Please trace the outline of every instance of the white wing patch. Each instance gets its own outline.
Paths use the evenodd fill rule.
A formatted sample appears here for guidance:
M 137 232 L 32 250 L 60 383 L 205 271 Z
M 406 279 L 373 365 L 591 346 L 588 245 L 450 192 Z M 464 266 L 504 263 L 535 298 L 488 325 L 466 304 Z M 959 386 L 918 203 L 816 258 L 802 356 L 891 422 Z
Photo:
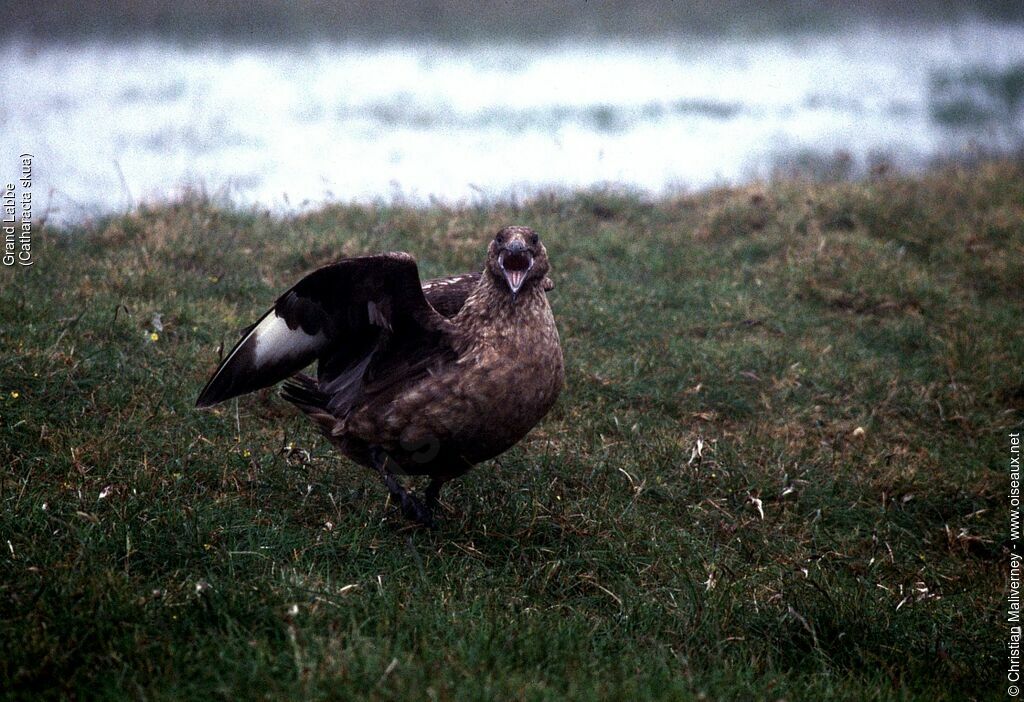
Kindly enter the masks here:
M 268 315 L 251 333 L 254 344 L 253 357 L 257 368 L 272 364 L 289 357 L 297 357 L 317 349 L 327 340 L 322 331 L 314 335 L 307 334 L 300 328 L 290 329 L 285 321 L 274 312 Z
M 272 376 L 279 375 L 278 381 L 314 359 L 318 351 L 326 346 L 328 339 L 323 331 L 311 336 L 300 328 L 290 329 L 284 319 L 278 316 L 274 309 L 263 316 L 259 322 L 234 348 L 211 379 L 197 401 L 198 407 L 208 407 L 230 397 L 277 382 Z M 270 381 L 265 381 L 269 372 Z
M 474 278 L 474 274 L 464 274 L 447 278 L 435 279 L 427 282 L 422 285 L 424 292 L 437 288 L 441 288 L 459 284 L 465 280 Z

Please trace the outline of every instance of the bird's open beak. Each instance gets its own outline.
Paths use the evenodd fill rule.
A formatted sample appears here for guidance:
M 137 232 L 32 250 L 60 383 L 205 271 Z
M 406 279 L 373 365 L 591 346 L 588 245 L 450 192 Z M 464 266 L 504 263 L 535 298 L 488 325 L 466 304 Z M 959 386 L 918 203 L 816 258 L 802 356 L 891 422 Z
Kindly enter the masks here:
M 513 294 L 518 293 L 534 263 L 533 255 L 524 248 L 507 248 L 499 255 L 499 262 L 507 282 Z

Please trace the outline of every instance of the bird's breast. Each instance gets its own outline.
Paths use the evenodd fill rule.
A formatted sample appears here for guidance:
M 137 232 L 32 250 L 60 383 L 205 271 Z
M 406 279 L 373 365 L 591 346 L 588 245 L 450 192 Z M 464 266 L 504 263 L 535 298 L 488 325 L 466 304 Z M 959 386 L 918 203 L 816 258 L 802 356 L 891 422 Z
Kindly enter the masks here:
M 435 445 L 444 449 L 445 455 L 458 455 L 472 463 L 495 457 L 520 440 L 553 406 L 564 384 L 563 358 L 557 330 L 547 300 L 541 296 L 538 304 L 525 310 L 516 310 L 514 317 L 493 315 L 465 322 L 457 358 L 399 393 L 385 406 L 367 408 L 349 421 L 348 426 L 353 433 L 364 434 L 379 443 L 390 443 L 397 447 Z
M 495 448 L 497 453 L 509 447 L 525 435 L 552 407 L 564 385 L 564 363 L 558 335 L 553 319 L 548 308 L 526 323 L 495 325 L 478 333 L 476 341 L 460 358 L 456 365 L 455 374 L 459 378 L 460 394 L 472 398 L 472 414 L 464 419 L 459 433 Z

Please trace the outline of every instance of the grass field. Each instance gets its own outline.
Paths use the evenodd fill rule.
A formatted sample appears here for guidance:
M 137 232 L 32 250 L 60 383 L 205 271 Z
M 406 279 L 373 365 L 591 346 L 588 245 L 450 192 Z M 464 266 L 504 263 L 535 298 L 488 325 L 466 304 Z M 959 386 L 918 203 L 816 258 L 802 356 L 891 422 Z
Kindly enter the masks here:
M 0 684 L 3 697 L 191 699 L 764 699 L 811 700 L 984 699 L 1004 693 L 1007 435 L 1024 420 L 1024 163 L 996 162 L 853 183 L 779 182 L 658 201 L 611 193 L 541 197 L 524 203 L 461 208 L 333 207 L 289 219 L 224 207 L 198 197 L 65 231 L 37 231 L 34 269 L 0 269 Z M 397 515 L 374 476 L 334 455 L 312 428 L 270 390 L 203 414 L 192 403 L 226 345 L 300 274 L 339 256 L 399 248 L 416 254 L 425 276 L 478 268 L 488 236 L 510 221 L 534 226 L 548 243 L 557 287 L 551 294 L 568 364 L 567 389 L 553 412 L 521 445 L 449 487 L 439 531 L 415 530 Z

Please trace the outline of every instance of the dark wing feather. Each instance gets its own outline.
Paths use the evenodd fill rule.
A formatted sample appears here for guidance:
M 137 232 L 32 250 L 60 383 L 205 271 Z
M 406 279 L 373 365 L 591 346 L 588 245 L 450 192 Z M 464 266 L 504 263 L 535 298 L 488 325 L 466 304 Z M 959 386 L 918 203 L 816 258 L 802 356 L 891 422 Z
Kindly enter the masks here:
M 319 382 L 331 387 L 330 392 L 346 392 L 365 372 L 373 355 L 384 344 L 400 348 L 406 353 L 429 356 L 446 347 L 451 324 L 429 304 L 422 289 L 415 260 L 404 252 L 346 259 L 314 271 L 278 298 L 274 306 L 244 335 L 220 366 L 199 396 L 196 406 L 205 407 L 280 382 L 319 358 Z
M 478 286 L 481 276 L 480 272 L 474 272 L 455 276 L 436 278 L 426 281 L 423 285 L 423 291 L 428 302 L 437 312 L 447 318 L 452 318 L 460 311 L 469 295 Z

